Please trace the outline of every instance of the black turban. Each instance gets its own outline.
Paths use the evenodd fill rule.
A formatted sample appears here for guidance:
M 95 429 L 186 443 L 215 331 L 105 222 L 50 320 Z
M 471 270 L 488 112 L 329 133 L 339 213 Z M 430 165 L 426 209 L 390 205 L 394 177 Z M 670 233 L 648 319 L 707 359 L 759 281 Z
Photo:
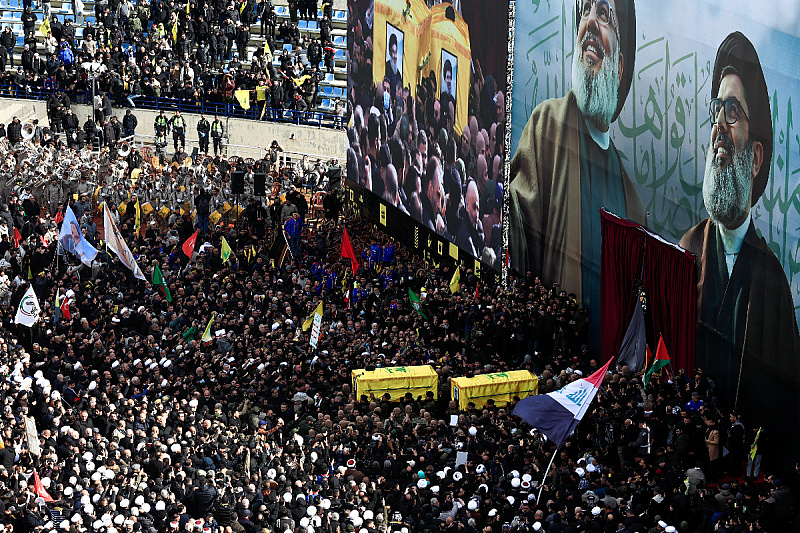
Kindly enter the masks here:
M 759 58 L 753 45 L 741 32 L 734 32 L 727 36 L 718 49 L 714 67 L 711 91 L 711 98 L 717 97 L 722 78 L 730 73 L 738 75 L 744 88 L 746 101 L 749 111 L 748 115 L 751 139 L 763 144 L 764 156 L 760 169 L 753 182 L 752 189 L 752 206 L 756 203 L 765 190 L 769 174 L 773 148 L 773 140 L 772 117 L 767 86 Z

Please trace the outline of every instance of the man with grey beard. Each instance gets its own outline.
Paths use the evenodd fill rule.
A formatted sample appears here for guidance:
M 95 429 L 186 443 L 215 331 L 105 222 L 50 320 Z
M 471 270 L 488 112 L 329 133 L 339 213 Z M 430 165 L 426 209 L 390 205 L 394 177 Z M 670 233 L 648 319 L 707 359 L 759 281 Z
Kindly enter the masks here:
M 576 6 L 577 36 L 572 68 L 572 88 L 564 98 L 547 100 L 536 107 L 523 131 L 517 151 L 512 160 L 510 174 L 509 247 L 511 268 L 522 274 L 530 271 L 539 276 L 548 284 L 557 283 L 574 294 L 588 308 L 593 319 L 591 337 L 599 340 L 601 224 L 600 209 L 604 207 L 615 214 L 641 224 L 646 222 L 640 198 L 610 137 L 609 128 L 619 115 L 629 92 L 634 68 L 636 27 L 633 0 L 578 0 Z
M 697 364 L 715 379 L 718 391 L 728 404 L 753 418 L 775 417 L 773 428 L 785 432 L 788 419 L 796 434 L 798 424 L 798 392 L 800 385 L 800 346 L 792 296 L 783 267 L 764 239 L 757 235 L 750 212 L 767 186 L 773 149 L 772 117 L 767 86 L 757 53 L 748 38 L 736 31 L 725 39 L 718 50 L 712 80 L 710 111 L 712 130 L 703 183 L 703 198 L 709 217 L 686 233 L 679 244 L 697 256 L 698 275 L 697 292 Z M 796 441 L 787 435 L 783 439 L 788 443 Z

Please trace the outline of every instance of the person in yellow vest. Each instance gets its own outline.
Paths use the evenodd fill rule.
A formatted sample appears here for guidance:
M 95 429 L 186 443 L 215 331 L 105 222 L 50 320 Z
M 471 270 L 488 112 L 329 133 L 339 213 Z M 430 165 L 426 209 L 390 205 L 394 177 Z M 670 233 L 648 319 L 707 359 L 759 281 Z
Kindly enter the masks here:
M 185 148 L 185 136 L 186 124 L 185 120 L 181 115 L 180 110 L 176 110 L 173 116 L 170 120 L 170 125 L 172 129 L 174 146 L 174 150 L 178 152 L 178 144 L 180 140 L 181 148 Z

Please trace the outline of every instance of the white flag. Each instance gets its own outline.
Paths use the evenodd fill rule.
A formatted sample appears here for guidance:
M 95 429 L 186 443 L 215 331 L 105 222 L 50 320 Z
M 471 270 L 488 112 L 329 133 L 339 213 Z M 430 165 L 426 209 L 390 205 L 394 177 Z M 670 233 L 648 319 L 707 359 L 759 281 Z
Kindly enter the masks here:
M 137 279 L 147 280 L 143 274 L 114 222 L 108 206 L 104 203 L 104 222 L 105 240 L 108 246 L 117 256 L 124 265 L 131 270 Z
M 15 324 L 22 324 L 28 327 L 31 327 L 38 320 L 41 309 L 37 298 L 32 287 L 30 285 L 21 300 L 15 318 Z
M 82 232 L 79 224 L 71 208 L 67 207 L 59 234 L 59 240 L 63 248 L 69 252 L 78 256 L 85 265 L 90 266 L 98 251 L 83 238 Z

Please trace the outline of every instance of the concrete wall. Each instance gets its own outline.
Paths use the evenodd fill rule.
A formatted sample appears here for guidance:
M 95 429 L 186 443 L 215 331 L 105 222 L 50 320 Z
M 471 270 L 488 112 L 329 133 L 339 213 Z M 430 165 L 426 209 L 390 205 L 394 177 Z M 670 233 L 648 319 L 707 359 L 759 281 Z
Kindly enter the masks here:
M 229 140 L 229 155 L 234 155 L 235 145 L 257 148 L 268 148 L 273 140 L 277 140 L 286 152 L 308 154 L 312 159 L 316 156 L 324 159 L 335 158 L 346 161 L 346 131 L 287 124 L 278 124 L 265 121 L 261 122 L 232 118 L 224 119 Z M 6 124 L 10 122 L 13 116 L 18 116 L 23 123 L 38 117 L 41 126 L 48 125 L 46 110 L 46 102 L 42 101 L 0 98 L 0 122 Z M 134 108 L 133 112 L 139 121 L 136 133 L 150 136 L 154 135 L 153 125 L 158 112 L 139 108 Z M 196 147 L 197 139 L 196 125 L 201 116 L 184 114 L 187 125 L 187 152 L 191 153 L 191 148 Z M 73 105 L 72 110 L 79 118 L 81 126 L 91 112 L 91 106 Z M 125 108 L 114 108 L 114 113 L 120 122 L 125 113 Z M 240 153 L 243 157 L 253 157 L 251 152 L 243 149 Z M 206 116 L 209 122 L 213 121 L 213 116 Z M 172 141 L 170 137 L 169 149 L 171 153 Z M 171 117 L 172 113 L 165 113 L 166 117 Z

